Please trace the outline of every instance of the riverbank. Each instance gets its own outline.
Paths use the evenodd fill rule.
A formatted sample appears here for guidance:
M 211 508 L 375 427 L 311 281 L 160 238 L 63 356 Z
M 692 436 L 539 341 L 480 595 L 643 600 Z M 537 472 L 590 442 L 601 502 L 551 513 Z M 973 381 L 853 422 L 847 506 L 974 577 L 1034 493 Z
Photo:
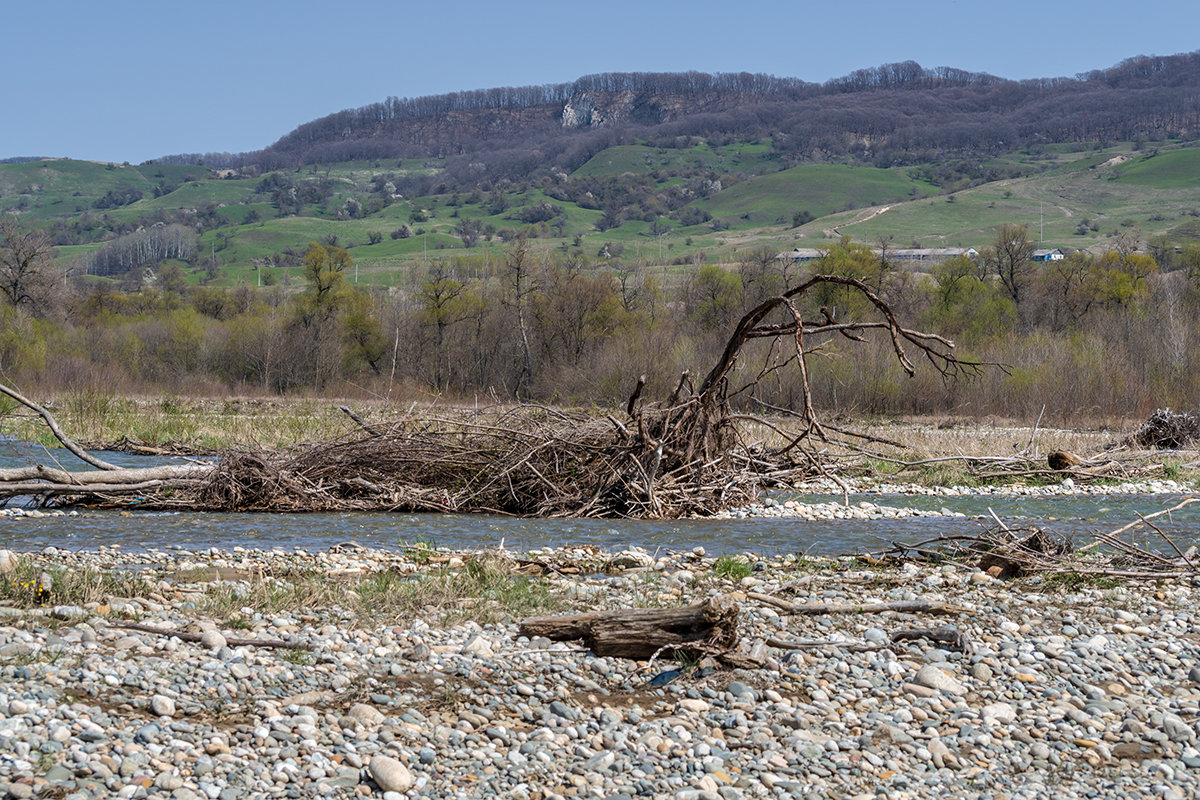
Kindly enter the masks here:
M 21 584 L 45 571 L 56 577 L 48 606 L 0 610 L 0 796 L 215 798 L 269 797 L 610 797 L 737 798 L 744 797 L 1125 796 L 1190 797 L 1200 791 L 1200 601 L 1190 578 L 1147 583 L 1057 582 L 1037 577 L 1002 583 L 966 565 L 869 567 L 852 558 L 706 557 L 703 552 L 614 554 L 587 547 L 543 550 L 518 559 L 415 547 L 402 552 L 359 549 L 350 543 L 327 551 L 64 552 L 13 555 L 7 605 L 21 605 Z M 737 599 L 744 641 L 789 640 L 794 646 L 768 647 L 762 669 L 734 670 L 704 663 L 599 658 L 577 645 L 518 637 L 519 616 L 574 610 L 683 605 L 718 593 Z M 924 600 L 950 607 L 950 614 L 864 613 L 792 614 L 751 594 L 830 604 Z M 892 639 L 899 631 L 952 626 L 965 637 L 963 651 L 925 637 Z M 122 626 L 135 619 L 141 625 L 193 634 L 195 642 Z
M 894 505 L 907 497 L 941 497 L 948 498 L 981 497 L 1010 498 L 1016 497 L 1057 498 L 1096 496 L 1136 495 L 1141 496 L 1180 495 L 1194 491 L 1194 485 L 1169 479 L 1158 480 L 1079 484 L 1069 477 L 1057 483 L 1037 485 L 1017 484 L 979 486 L 927 486 L 919 484 L 899 484 L 850 478 L 837 481 L 822 478 L 796 486 L 795 493 L 799 495 L 842 495 L 841 501 L 808 502 L 803 499 L 781 499 L 767 498 L 762 502 L 720 512 L 713 517 L 719 519 L 794 518 L 808 520 L 856 519 L 869 520 L 942 517 L 967 517 L 963 513 L 945 509 L 923 509 Z M 856 498 L 873 497 L 877 502 Z

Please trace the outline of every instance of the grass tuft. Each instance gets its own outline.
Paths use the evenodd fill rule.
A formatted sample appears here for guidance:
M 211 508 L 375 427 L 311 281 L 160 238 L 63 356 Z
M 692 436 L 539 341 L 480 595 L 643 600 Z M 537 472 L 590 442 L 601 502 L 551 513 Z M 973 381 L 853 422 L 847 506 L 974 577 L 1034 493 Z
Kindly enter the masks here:
M 733 581 L 737 581 L 749 576 L 753 573 L 753 566 L 742 556 L 727 556 L 720 556 L 714 563 L 712 569 L 716 575 Z
M 0 577 L 0 604 L 27 609 L 41 606 L 102 604 L 115 597 L 128 598 L 145 597 L 155 590 L 153 585 L 137 575 L 120 570 L 78 569 L 42 569 L 25 561 L 20 561 L 12 572 Z M 49 588 L 45 587 L 44 575 L 49 577 Z

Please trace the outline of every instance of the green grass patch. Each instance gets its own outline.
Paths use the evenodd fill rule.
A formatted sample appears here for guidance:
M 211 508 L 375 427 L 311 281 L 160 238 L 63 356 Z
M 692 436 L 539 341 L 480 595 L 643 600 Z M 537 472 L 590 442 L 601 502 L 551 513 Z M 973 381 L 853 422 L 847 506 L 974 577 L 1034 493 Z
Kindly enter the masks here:
M 470 619 L 483 624 L 517 617 L 551 613 L 569 607 L 566 599 L 556 594 L 551 583 L 541 578 L 518 574 L 512 561 L 497 554 L 486 553 L 467 557 L 460 569 L 431 565 L 417 574 L 390 570 L 374 573 L 361 579 L 339 580 L 317 572 L 286 575 L 251 582 L 249 589 L 223 584 L 210 590 L 203 611 L 215 617 L 231 618 L 245 608 L 267 615 L 304 612 L 328 608 L 343 609 L 367 621 L 412 619 L 417 616 L 435 617 L 444 625 Z
M 1120 183 L 1162 189 L 1175 188 L 1193 188 L 1200 184 L 1200 148 L 1194 148 L 1166 151 L 1142 155 L 1120 165 L 1119 172 L 1113 179 Z
M 848 207 L 857 208 L 934 194 L 938 189 L 927 182 L 914 180 L 901 170 L 835 165 L 805 165 L 746 180 L 694 204 L 719 219 L 739 220 L 758 225 L 784 224 L 789 227 L 795 212 L 806 211 L 818 218 Z
M 753 566 L 741 555 L 727 555 L 717 558 L 712 567 L 712 571 L 718 576 L 736 582 L 753 574 Z

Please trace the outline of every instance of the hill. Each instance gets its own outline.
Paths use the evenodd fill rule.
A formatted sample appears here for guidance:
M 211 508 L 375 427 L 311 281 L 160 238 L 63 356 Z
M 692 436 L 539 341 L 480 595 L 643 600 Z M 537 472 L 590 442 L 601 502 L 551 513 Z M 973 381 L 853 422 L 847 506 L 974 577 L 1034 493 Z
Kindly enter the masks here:
M 191 280 L 230 284 L 299 278 L 298 254 L 312 241 L 336 242 L 352 252 L 361 282 L 403 286 L 411 261 L 476 252 L 489 259 L 518 235 L 590 259 L 611 244 L 641 259 L 677 263 L 734 260 L 759 245 L 787 249 L 846 234 L 862 242 L 888 237 L 901 244 L 980 246 L 1002 222 L 1026 223 L 1047 246 L 1103 250 L 1118 231 L 1137 227 L 1144 237 L 1196 238 L 1200 193 L 1200 52 L 1160 58 L 1139 57 L 1081 76 L 1018 82 L 946 68 L 928 70 L 910 62 L 861 70 L 823 85 L 750 74 L 599 74 L 561 85 L 481 90 L 431 98 L 397 99 L 324 117 L 301 126 L 257 154 L 178 156 L 136 166 L 49 159 L 0 163 L 0 208 L 50 230 L 62 258 L 89 272 L 94 253 L 155 226 L 178 225 L 196 233 L 184 270 Z

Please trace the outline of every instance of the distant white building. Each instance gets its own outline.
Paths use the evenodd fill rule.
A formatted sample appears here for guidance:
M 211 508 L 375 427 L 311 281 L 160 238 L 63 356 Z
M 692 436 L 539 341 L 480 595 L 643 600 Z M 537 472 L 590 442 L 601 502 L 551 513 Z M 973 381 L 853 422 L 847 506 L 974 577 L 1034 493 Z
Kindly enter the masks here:
M 890 249 L 888 253 L 890 258 L 897 261 L 918 261 L 941 262 L 960 256 L 975 258 L 978 254 L 974 248 L 913 248 L 911 249 Z M 789 252 L 783 252 L 778 255 L 779 260 L 790 260 L 794 262 L 806 262 L 816 260 L 824 256 L 827 250 L 816 248 L 802 248 L 798 247 Z M 878 248 L 871 248 L 874 252 L 879 253 Z
M 973 258 L 979 255 L 974 248 L 915 248 L 913 249 L 896 249 L 890 251 L 892 258 L 899 260 L 922 261 L 932 261 L 939 262 L 962 256 Z
M 1037 249 L 1031 256 L 1030 260 L 1042 262 L 1064 260 L 1064 253 L 1059 249 Z
M 796 247 L 792 251 L 780 253 L 777 257 L 780 260 L 790 260 L 794 262 L 805 262 L 815 260 L 824 256 L 827 251 L 815 248 L 802 248 Z

